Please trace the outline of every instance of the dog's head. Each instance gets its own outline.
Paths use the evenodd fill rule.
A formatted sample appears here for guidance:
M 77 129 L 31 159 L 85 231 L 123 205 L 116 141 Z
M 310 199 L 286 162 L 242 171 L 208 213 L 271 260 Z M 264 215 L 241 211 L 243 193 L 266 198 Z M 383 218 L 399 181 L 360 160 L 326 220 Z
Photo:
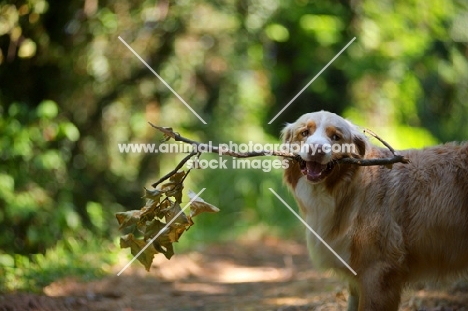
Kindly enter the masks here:
M 360 132 L 356 126 L 336 114 L 324 111 L 304 114 L 296 122 L 289 124 L 283 129 L 282 134 L 283 143 L 289 144 L 292 150 L 298 152 L 303 161 L 299 165 L 300 172 L 307 177 L 307 180 L 313 183 L 320 183 L 326 179 L 336 171 L 338 171 L 336 160 L 345 157 L 363 157 L 366 151 L 368 142 L 364 134 Z M 297 166 L 289 168 L 292 170 L 298 170 Z M 297 177 L 301 177 L 295 172 Z

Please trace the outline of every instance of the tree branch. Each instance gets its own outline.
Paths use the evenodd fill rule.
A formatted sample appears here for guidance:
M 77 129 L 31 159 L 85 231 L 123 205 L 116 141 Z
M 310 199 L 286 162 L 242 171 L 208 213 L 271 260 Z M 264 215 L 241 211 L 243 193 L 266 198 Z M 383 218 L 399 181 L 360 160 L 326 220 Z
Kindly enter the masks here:
M 156 182 L 152 184 L 152 187 L 156 189 L 157 185 L 163 182 L 168 179 L 172 176 L 178 172 L 178 171 L 189 159 L 198 154 L 199 155 L 200 153 L 193 151 L 183 159 L 181 161 L 174 169 L 162 177 Z M 188 171 L 187 173 L 183 179 L 188 175 Z
M 246 152 L 247 153 L 236 152 L 227 148 L 205 144 L 186 138 L 175 132 L 169 127 L 162 127 L 154 125 L 149 122 L 150 125 L 164 134 L 168 138 L 165 140 L 171 139 L 193 145 L 196 151 L 192 151 L 190 155 L 183 159 L 175 169 L 153 185 L 153 187 L 168 178 L 178 170 L 191 157 L 195 154 L 204 152 L 211 153 L 216 153 L 220 155 L 226 155 L 241 158 L 245 158 L 263 156 L 280 156 L 289 158 L 298 162 L 303 162 L 302 158 L 296 154 L 285 152 L 270 150 L 272 151 Z M 396 154 L 395 150 L 386 142 L 370 130 L 366 129 L 365 131 L 377 139 L 389 149 L 393 156 L 394 157 L 386 158 L 361 159 L 359 155 L 353 154 L 336 160 L 337 163 L 350 164 L 361 166 L 366 166 L 391 165 L 397 163 L 409 163 L 409 159 L 404 156 Z
M 395 150 L 385 141 L 372 131 L 368 129 L 363 129 L 364 133 L 368 133 L 369 134 L 378 140 L 384 145 L 391 151 L 394 156 L 395 154 Z
M 263 156 L 281 156 L 296 159 L 297 155 L 292 153 L 270 150 L 272 151 L 248 152 L 236 152 L 227 148 L 216 146 L 211 145 L 191 140 L 182 136 L 169 127 L 160 127 L 148 122 L 152 127 L 162 132 L 166 137 L 174 139 L 174 140 L 190 144 L 196 148 L 198 152 L 202 153 L 204 152 L 209 153 L 213 153 L 241 158 L 245 158 Z
M 366 159 L 362 159 L 350 157 L 345 157 L 338 160 L 337 161 L 338 163 L 355 164 L 353 165 L 364 166 L 368 166 L 391 165 L 397 163 L 403 163 L 405 164 L 411 162 L 407 158 L 401 155 L 394 154 L 393 157 L 389 158 L 384 158 Z

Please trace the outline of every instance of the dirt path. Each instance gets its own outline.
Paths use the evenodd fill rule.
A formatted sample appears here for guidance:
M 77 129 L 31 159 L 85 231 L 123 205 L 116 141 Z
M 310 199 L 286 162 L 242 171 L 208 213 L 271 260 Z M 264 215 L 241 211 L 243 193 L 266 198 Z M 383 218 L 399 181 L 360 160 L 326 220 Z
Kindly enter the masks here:
M 313 269 L 308 257 L 304 245 L 272 239 L 262 241 L 246 243 L 241 242 L 212 245 L 191 253 L 179 255 L 168 261 L 161 256 L 156 259 L 150 274 L 135 263 L 119 277 L 112 275 L 98 281 L 84 283 L 71 279 L 60 280 L 44 288 L 44 295 L 38 295 L 21 293 L 5 295 L 0 295 L 0 310 L 49 310 L 54 311 L 67 310 L 116 311 L 114 310 L 137 311 L 161 310 L 168 311 L 235 310 L 280 310 L 284 311 L 303 310 L 345 310 L 347 297 L 345 284 L 328 273 L 320 273 Z M 449 289 L 415 290 L 406 292 L 401 311 L 420 310 L 430 311 L 468 310 L 468 288 L 457 287 L 453 286 Z M 123 262 L 121 267 L 115 267 L 116 272 L 127 263 Z

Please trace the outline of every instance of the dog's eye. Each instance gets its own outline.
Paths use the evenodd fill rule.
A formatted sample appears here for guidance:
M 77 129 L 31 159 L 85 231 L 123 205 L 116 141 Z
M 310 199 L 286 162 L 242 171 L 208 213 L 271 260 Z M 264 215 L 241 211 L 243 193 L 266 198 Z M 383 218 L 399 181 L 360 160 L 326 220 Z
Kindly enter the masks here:
M 332 136 L 332 140 L 335 141 L 337 141 L 341 139 L 341 137 L 339 135 L 335 134 Z
M 301 134 L 304 138 L 305 137 L 309 135 L 309 130 L 305 130 L 301 132 Z

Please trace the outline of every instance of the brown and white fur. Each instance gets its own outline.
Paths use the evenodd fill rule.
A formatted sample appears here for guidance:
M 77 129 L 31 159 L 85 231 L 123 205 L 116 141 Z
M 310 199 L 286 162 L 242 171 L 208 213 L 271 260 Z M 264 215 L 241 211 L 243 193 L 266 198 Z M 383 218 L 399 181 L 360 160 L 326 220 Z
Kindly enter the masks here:
M 307 223 L 350 265 L 357 275 L 352 274 L 315 236 L 309 233 L 307 239 L 313 262 L 320 268 L 335 270 L 349 281 L 350 293 L 347 310 L 372 311 L 398 310 L 402 289 L 409 283 L 429 278 L 437 278 L 464 273 L 468 267 L 468 144 L 451 143 L 420 150 L 407 150 L 397 152 L 409 158 L 409 164 L 394 164 L 392 169 L 379 166 L 361 166 L 338 163 L 334 161 L 348 155 L 363 158 L 378 158 L 391 157 L 391 153 L 386 149 L 373 146 L 357 127 L 336 114 L 321 111 L 303 115 L 295 122 L 286 126 L 282 132 L 283 142 L 288 143 L 304 143 L 319 146 L 325 144 L 353 144 L 355 150 L 354 155 L 337 152 L 300 152 L 304 164 L 292 161 L 284 173 L 284 179 L 292 191 Z

